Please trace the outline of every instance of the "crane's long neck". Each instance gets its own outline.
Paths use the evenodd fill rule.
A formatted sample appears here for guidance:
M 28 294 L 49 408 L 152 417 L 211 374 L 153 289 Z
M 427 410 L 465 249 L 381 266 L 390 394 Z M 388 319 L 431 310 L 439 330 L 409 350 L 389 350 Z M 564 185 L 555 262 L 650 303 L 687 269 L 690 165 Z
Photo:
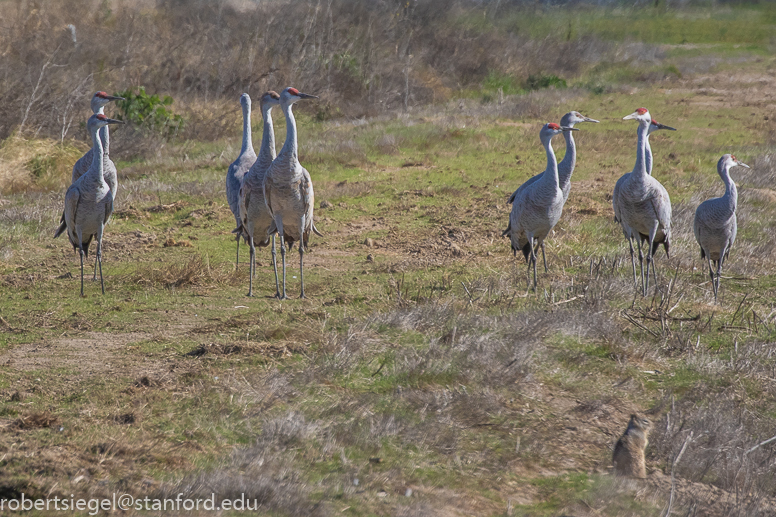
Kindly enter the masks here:
M 93 181 L 104 183 L 103 173 L 104 175 L 104 150 L 101 139 L 99 135 L 99 129 L 96 128 L 91 131 L 93 144 L 93 157 L 92 166 L 86 174 L 93 174 L 92 179 Z
M 566 153 L 562 161 L 557 165 L 560 184 L 562 185 L 569 181 L 575 167 L 576 159 L 576 149 L 572 131 L 563 132 L 566 143 Z
M 646 152 L 646 148 L 648 125 L 640 124 L 638 132 L 637 155 L 636 163 L 633 171 L 635 176 L 643 181 L 647 175 L 647 169 L 645 157 Z
M 241 151 L 241 155 L 253 150 L 251 123 L 251 109 L 249 104 L 243 102 L 242 106 L 243 116 L 243 137 Z
M 102 143 L 104 153 L 107 157 L 109 154 L 109 126 L 107 125 L 102 127 L 99 131 L 100 139 Z M 100 106 L 93 112 L 96 114 L 104 114 L 104 106 Z
M 721 197 L 726 203 L 731 212 L 735 212 L 737 205 L 737 188 L 729 173 L 730 168 L 727 164 L 723 164 L 721 168 L 718 171 L 725 185 L 726 189 L 725 194 Z
M 280 153 L 289 160 L 290 164 L 298 163 L 298 154 L 297 133 L 295 119 L 292 110 L 292 104 L 283 103 L 282 108 L 286 121 L 286 139 L 283 147 Z
M 542 180 L 545 184 L 558 189 L 559 185 L 558 166 L 557 159 L 551 144 L 551 138 L 548 138 L 544 143 L 543 141 L 546 150 L 547 160 L 547 167 L 544 174 L 542 176 Z
M 263 165 L 263 169 L 266 169 L 276 157 L 276 151 L 274 130 L 272 117 L 271 115 L 272 105 L 262 106 L 263 130 L 262 141 L 257 160 Z
M 645 162 L 646 170 L 648 175 L 652 175 L 653 163 L 653 157 L 649 140 L 649 133 L 646 134 L 645 141 Z

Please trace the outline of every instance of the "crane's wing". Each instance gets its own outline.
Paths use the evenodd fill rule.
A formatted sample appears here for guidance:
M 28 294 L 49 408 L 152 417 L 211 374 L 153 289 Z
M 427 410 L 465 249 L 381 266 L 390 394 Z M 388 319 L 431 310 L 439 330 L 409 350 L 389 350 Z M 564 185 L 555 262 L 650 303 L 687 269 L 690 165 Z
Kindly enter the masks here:
M 112 193 L 109 192 L 106 197 L 105 208 L 105 213 L 103 221 L 103 224 L 107 224 L 110 218 L 113 211 L 113 200 Z
M 512 204 L 519 194 L 523 191 L 530 185 L 534 183 L 540 179 L 544 173 L 544 172 L 538 174 L 533 176 L 527 180 L 521 185 L 517 189 L 508 200 L 508 204 Z
M 58 238 L 62 233 L 66 231 L 67 227 L 65 220 L 65 214 L 63 210 L 63 212 L 60 220 L 60 224 L 55 233 L 53 238 Z
M 313 218 L 314 206 L 314 190 L 311 178 L 308 171 L 303 168 L 303 176 L 301 184 L 302 196 L 304 204 L 304 209 L 306 217 L 306 220 L 309 220 L 311 229 L 319 236 L 323 236 L 321 232 L 315 227 Z
M 271 200 L 271 186 L 268 185 L 268 179 L 266 175 L 262 184 L 262 188 L 264 200 L 267 209 L 269 214 L 271 215 L 274 221 L 274 214 L 272 209 Z
M 75 227 L 77 211 L 80 198 L 80 193 L 76 185 L 71 185 L 66 192 L 65 201 L 65 206 L 63 214 L 65 221 L 65 225 L 73 232 L 75 231 Z

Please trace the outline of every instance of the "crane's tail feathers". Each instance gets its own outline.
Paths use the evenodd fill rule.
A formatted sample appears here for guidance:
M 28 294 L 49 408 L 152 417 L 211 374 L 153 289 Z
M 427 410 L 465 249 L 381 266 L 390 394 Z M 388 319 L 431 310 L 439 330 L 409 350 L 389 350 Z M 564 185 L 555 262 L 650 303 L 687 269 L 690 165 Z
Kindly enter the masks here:
M 53 238 L 58 238 L 61 234 L 65 232 L 67 228 L 67 226 L 65 222 L 61 222 L 60 226 L 56 230 L 54 235 Z
M 703 248 L 701 246 L 700 251 L 700 258 L 703 259 L 707 256 L 706 255 Z
M 507 204 L 512 204 L 514 201 L 517 194 L 517 189 L 510 197 L 508 200 Z
M 313 222 L 312 227 L 312 229 L 315 234 L 321 237 L 325 236 L 317 229 L 317 228 Z
M 241 234 L 243 231 L 243 227 L 241 224 L 231 231 L 232 234 Z
M 525 258 L 526 262 L 528 263 L 531 252 L 531 243 L 527 242 L 522 248 L 521 250 Z
M 511 221 L 508 225 L 508 226 L 502 233 L 502 237 L 504 237 L 508 235 L 511 231 Z

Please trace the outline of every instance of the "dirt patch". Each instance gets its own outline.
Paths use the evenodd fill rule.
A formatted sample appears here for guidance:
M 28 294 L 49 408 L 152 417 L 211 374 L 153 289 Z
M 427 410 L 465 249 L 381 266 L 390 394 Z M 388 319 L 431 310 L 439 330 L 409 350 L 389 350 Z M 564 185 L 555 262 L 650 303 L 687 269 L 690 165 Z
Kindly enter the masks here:
M 82 336 L 75 338 L 63 338 L 48 342 L 39 342 L 21 345 L 11 349 L 0 357 L 0 364 L 24 371 L 65 367 L 78 367 L 81 375 L 108 374 L 112 372 L 122 375 L 128 374 L 126 361 L 118 361 L 116 355 L 128 344 L 149 339 L 151 335 L 143 332 L 120 334 L 89 332 Z M 147 366 L 138 365 L 142 370 L 147 371 Z

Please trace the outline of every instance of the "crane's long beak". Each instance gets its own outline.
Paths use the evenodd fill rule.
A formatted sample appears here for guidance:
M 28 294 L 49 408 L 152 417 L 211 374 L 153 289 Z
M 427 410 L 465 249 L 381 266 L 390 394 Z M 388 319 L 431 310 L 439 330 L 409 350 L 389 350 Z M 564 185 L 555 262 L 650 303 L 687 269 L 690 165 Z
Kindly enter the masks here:
M 742 162 L 738 161 L 736 162 L 738 166 L 741 166 L 746 168 L 750 168 L 751 167 L 746 164 Z
M 107 99 L 110 101 L 122 100 L 126 100 L 125 98 L 117 96 L 107 96 Z
M 672 127 L 663 124 L 657 123 L 659 124 L 656 124 L 658 129 L 669 130 L 676 131 L 676 129 Z
M 584 121 L 587 122 L 598 123 L 601 121 L 587 117 L 584 117 Z
M 625 120 L 636 119 L 639 115 L 639 113 L 637 112 L 633 112 L 633 113 L 622 118 Z
M 125 124 L 125 122 L 120 120 L 107 118 L 107 123 L 110 124 Z
M 304 93 L 301 93 L 301 92 L 297 95 L 302 99 L 318 99 L 319 97 L 317 96 Z
M 574 127 L 562 126 L 561 125 L 561 130 L 564 131 L 579 131 L 579 129 Z

